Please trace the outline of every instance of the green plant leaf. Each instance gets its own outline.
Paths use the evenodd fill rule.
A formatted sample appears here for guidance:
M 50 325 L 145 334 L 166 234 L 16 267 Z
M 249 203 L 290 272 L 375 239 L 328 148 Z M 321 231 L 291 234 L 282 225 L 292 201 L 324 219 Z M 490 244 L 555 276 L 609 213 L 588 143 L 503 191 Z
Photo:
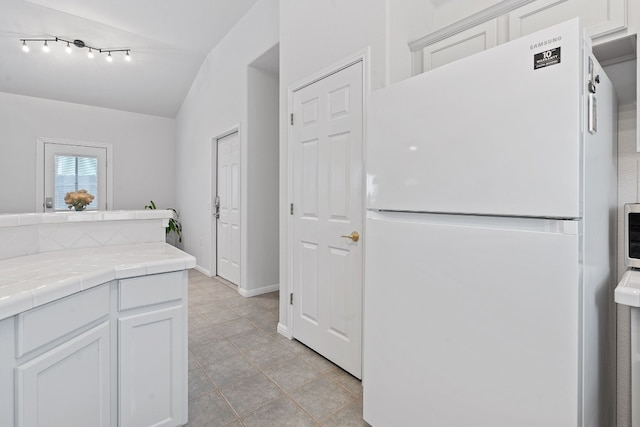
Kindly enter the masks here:
M 177 234 L 179 242 L 182 242 L 181 233 L 182 235 L 182 224 L 178 221 L 179 215 L 177 210 L 173 208 L 166 208 L 171 211 L 175 214 L 175 218 L 169 218 L 168 225 L 165 230 L 165 234 L 167 235 L 171 232 L 175 232 Z M 145 205 L 145 209 L 151 209 L 149 210 L 157 209 L 155 202 L 151 200 L 149 205 Z

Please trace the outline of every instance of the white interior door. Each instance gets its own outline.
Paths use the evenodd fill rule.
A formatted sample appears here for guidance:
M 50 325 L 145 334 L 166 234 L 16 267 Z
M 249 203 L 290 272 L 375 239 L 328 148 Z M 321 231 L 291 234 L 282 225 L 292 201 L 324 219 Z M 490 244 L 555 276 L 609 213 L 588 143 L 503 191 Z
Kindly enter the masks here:
M 44 143 L 44 195 L 43 206 L 45 212 L 62 211 L 69 210 L 64 200 L 66 193 L 84 189 L 95 197 L 92 203 L 85 208 L 89 210 L 107 210 L 107 149 L 103 147 L 88 146 L 54 143 Z
M 217 161 L 217 182 L 218 196 L 217 200 L 219 216 L 217 222 L 217 275 L 237 285 L 240 281 L 240 185 L 239 181 L 240 175 L 240 141 L 238 131 L 217 140 L 217 147 L 218 152 Z
M 292 232 L 293 313 L 292 322 L 293 336 L 357 377 L 361 377 L 362 289 L 363 276 L 362 269 L 362 240 L 346 238 L 353 233 L 362 233 L 363 209 L 363 118 L 363 64 L 359 62 L 294 92 L 293 97 L 294 120 L 292 138 L 292 195 L 293 209 Z

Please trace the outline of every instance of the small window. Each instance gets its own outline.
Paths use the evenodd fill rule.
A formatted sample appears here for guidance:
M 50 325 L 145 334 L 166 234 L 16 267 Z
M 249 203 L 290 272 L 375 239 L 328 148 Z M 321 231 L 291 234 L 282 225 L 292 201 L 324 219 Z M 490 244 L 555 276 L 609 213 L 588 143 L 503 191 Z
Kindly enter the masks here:
M 39 164 L 37 182 L 37 199 L 38 209 L 45 212 L 68 211 L 69 207 L 64 200 L 67 193 L 81 190 L 85 190 L 94 196 L 93 201 L 84 209 L 91 210 L 110 210 L 112 198 L 112 178 L 110 166 L 111 150 L 111 144 L 38 138 L 37 155 Z
M 61 155 L 55 155 L 55 210 L 62 210 L 67 209 L 67 205 L 64 201 L 67 192 L 74 192 L 82 189 L 86 190 L 95 197 L 93 201 L 87 208 L 89 210 L 97 210 L 99 205 L 98 176 L 98 161 L 97 157 L 88 157 Z

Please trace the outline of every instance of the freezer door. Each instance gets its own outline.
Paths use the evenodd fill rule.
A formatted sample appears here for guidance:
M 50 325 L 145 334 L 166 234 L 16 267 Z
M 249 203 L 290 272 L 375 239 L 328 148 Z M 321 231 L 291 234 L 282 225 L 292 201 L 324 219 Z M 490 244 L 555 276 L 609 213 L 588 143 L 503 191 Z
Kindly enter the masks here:
M 579 23 L 575 20 L 538 33 L 524 37 L 374 92 L 370 96 L 367 124 L 367 177 L 368 207 L 376 209 L 427 212 L 454 212 L 499 215 L 580 218 L 581 137 L 583 92 L 581 42 Z M 537 61 L 545 55 L 558 58 L 558 62 L 542 67 Z
M 503 226 L 491 219 L 463 219 L 450 223 L 425 215 L 426 219 L 408 216 L 367 219 L 364 337 L 364 420 L 375 426 L 416 426 L 569 427 L 579 425 L 580 400 L 579 359 L 580 272 L 579 243 L 576 221 L 543 221 L 533 226 L 519 220 L 507 221 Z

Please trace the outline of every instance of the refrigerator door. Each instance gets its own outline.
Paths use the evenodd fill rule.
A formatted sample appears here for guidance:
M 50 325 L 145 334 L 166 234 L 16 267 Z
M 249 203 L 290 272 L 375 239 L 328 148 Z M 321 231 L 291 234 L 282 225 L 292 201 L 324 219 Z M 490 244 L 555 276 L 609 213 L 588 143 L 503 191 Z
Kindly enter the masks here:
M 374 92 L 370 96 L 367 133 L 367 178 L 368 208 L 384 210 L 569 218 L 580 218 L 581 170 L 581 129 L 583 125 L 583 67 L 581 31 L 577 19 L 505 44 Z
M 457 215 L 383 214 L 369 212 L 367 220 L 364 358 L 364 420 L 375 426 L 419 426 L 566 427 L 579 425 L 580 399 L 579 327 L 581 291 L 580 280 L 580 221 L 483 218 Z

